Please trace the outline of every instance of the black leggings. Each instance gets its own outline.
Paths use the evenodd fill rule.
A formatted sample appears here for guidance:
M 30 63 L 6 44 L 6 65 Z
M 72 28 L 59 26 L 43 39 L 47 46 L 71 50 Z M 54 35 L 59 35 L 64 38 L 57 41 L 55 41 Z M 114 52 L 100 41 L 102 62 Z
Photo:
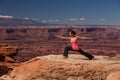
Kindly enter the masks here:
M 65 47 L 63 56 L 68 57 L 68 52 L 69 50 L 74 51 L 76 51 L 80 53 L 90 59 L 93 59 L 95 57 L 89 53 L 85 52 L 81 49 L 77 50 L 75 50 L 70 46 L 66 46 L 68 47 Z

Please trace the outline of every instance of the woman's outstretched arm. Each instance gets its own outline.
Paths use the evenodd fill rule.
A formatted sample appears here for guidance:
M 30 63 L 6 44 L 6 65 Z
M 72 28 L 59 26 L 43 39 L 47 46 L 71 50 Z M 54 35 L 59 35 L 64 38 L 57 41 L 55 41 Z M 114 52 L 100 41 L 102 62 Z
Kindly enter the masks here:
M 88 37 L 84 37 L 76 36 L 80 39 L 92 40 L 91 39 L 93 38 Z
M 70 37 L 65 37 L 57 35 L 54 35 L 57 37 L 63 39 L 70 39 Z

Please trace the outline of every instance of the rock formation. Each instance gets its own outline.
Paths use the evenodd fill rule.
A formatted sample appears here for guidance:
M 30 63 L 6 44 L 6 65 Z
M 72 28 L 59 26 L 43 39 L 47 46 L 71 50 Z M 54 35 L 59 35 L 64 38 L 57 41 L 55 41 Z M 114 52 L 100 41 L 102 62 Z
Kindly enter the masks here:
M 1 21 L 0 30 L 0 43 L 7 43 L 5 44 L 0 44 L 0 60 L 4 62 L 0 62 L 0 80 L 120 80 L 119 73 L 120 75 L 120 54 L 119 56 L 120 50 L 120 27 L 118 26 L 84 26 L 64 25 L 46 25 L 46 26 L 30 20 L 24 20 L 21 24 L 21 20 L 13 19 L 10 19 L 6 21 L 10 24 L 3 24 Z M 95 56 L 95 60 L 88 60 L 84 57 L 80 55 L 76 55 L 76 53 L 73 54 L 75 55 L 71 55 L 72 51 L 71 50 L 70 55 L 68 59 L 64 59 L 63 60 L 62 55 L 57 55 L 63 53 L 64 49 L 65 46 L 69 45 L 69 41 L 59 39 L 54 36 L 55 34 L 63 36 L 68 36 L 68 34 L 71 29 L 75 30 L 80 36 L 84 36 L 93 38 L 93 40 L 81 40 L 79 41 L 80 47 L 81 48 L 86 51 L 96 55 L 103 55 L 101 56 Z M 16 59 L 18 59 L 24 63 L 7 63 L 10 62 L 17 62 Z M 16 24 L 11 24 L 11 20 L 14 23 Z M 33 22 L 36 26 L 32 26 L 33 24 Z M 24 26 L 26 25 L 32 25 L 30 26 Z M 20 51 L 18 52 L 18 46 Z M 1 19 L 0 20 L 4 21 L 5 20 Z M 49 55 L 49 54 L 53 54 L 54 55 Z M 17 47 L 13 47 L 16 46 L 17 44 Z M 8 27 L 3 27 L 6 26 Z M 7 46 L 10 45 L 12 46 Z M 47 55 L 49 56 L 44 56 Z M 40 57 L 35 57 L 38 56 Z
M 120 80 L 120 70 L 115 72 L 114 72 L 110 74 L 107 78 L 107 80 Z
M 10 45 L 4 44 L 0 44 L 0 54 L 1 60 L 8 62 L 15 62 L 16 59 L 13 57 L 17 55 L 18 51 L 18 47 L 8 46 Z
M 84 36 L 93 38 L 93 40 L 80 40 L 79 42 L 79 46 L 83 49 L 93 54 L 97 55 L 101 55 L 114 56 L 120 52 L 120 34 L 120 28 L 118 27 L 105 27 L 107 26 L 101 27 L 102 26 L 98 27 L 87 26 L 89 27 L 83 26 L 85 27 L 77 26 L 61 26 L 55 25 L 57 26 L 52 26 L 48 25 L 50 26 L 38 26 L 40 27 L 32 26 L 27 26 L 24 28 L 23 26 L 19 27 L 9 28 L 0 28 L 0 42 L 3 43 L 3 42 L 13 46 L 17 46 L 16 45 L 20 48 L 21 48 L 20 52 L 19 52 L 18 56 L 21 61 L 26 61 L 37 56 L 52 54 L 62 54 L 65 47 L 66 46 L 70 45 L 68 40 L 67 42 L 66 40 L 57 38 L 54 36 L 55 34 L 63 36 L 68 36 L 68 32 L 72 29 L 76 31 L 80 36 Z
M 69 55 L 69 57 L 68 59 L 64 59 L 63 60 L 62 55 L 52 55 L 40 57 L 37 57 L 21 64 L 20 66 L 14 68 L 9 75 L 5 75 L 0 78 L 0 79 L 7 80 L 5 79 L 14 80 L 118 80 L 120 79 L 118 75 L 116 78 L 118 79 L 111 79 L 111 75 L 113 78 L 115 74 L 116 76 L 116 71 L 120 71 L 120 61 L 116 60 L 113 60 L 106 56 L 95 56 L 95 59 L 93 60 L 89 60 L 85 57 L 81 56 L 83 55 L 79 55 L 73 54 L 75 55 Z

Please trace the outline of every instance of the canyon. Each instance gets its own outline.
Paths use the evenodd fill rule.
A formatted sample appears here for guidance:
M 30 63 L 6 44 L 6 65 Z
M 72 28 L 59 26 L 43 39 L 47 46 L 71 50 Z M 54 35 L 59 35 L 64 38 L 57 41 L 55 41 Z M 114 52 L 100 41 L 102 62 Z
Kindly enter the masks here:
M 3 47 L 5 45 L 14 46 L 11 48 L 17 47 L 17 55 L 13 57 L 19 61 L 20 62 L 13 62 L 13 63 L 1 61 L 0 64 L 0 80 L 118 80 L 120 79 L 118 74 L 120 74 L 119 72 L 120 68 L 120 34 L 120 30 L 119 26 L 106 26 L 96 26 L 98 27 L 90 26 L 69 26 L 53 25 L 51 26 L 31 26 L 7 27 L 0 27 L 0 43 Z M 77 52 L 70 51 L 69 54 L 69 58 L 64 60 L 62 55 L 65 47 L 70 45 L 70 41 L 62 39 L 55 37 L 55 35 L 58 35 L 66 37 L 69 36 L 69 30 L 73 30 L 77 32 L 77 35 L 84 37 L 89 37 L 93 39 L 89 40 L 79 40 L 79 44 L 80 48 L 94 55 L 96 59 L 92 60 L 89 60 Z
M 73 30 L 77 32 L 77 35 L 81 36 L 88 37 L 92 38 L 92 40 L 79 40 L 79 45 L 82 49 L 95 55 L 116 56 L 114 55 L 119 54 L 120 50 L 119 51 L 120 45 L 120 28 L 118 27 L 112 27 L 100 26 L 96 27 L 88 26 L 64 26 L 58 25 L 60 26 L 43 26 L 37 27 L 33 26 L 27 27 L 22 27 L 0 28 L 0 43 L 5 43 L 12 46 L 18 46 L 19 48 L 18 54 L 16 57 L 21 61 L 25 61 L 37 56 L 47 55 L 52 54 L 63 54 L 64 49 L 65 47 L 70 45 L 70 42 L 67 40 L 62 39 L 55 37 L 55 35 L 68 36 L 69 36 L 69 31 L 72 30 Z M 75 53 L 77 52 L 70 52 L 70 54 L 73 53 L 77 54 Z

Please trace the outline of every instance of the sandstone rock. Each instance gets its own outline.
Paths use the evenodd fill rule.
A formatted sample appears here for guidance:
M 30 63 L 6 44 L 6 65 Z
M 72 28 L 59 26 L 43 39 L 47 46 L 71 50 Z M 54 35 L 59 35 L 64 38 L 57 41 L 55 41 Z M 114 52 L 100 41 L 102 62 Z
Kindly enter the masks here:
M 120 69 L 120 61 L 110 60 L 106 60 L 106 57 L 99 56 L 95 56 L 95 59 L 93 60 L 89 60 L 84 57 L 85 56 L 77 55 L 69 55 L 69 58 L 67 59 L 63 59 L 62 55 L 48 55 L 50 56 L 38 57 L 37 57 L 33 59 L 26 62 L 25 62 L 19 66 L 15 68 L 14 69 L 10 74 L 10 76 L 12 79 L 13 80 L 106 80 L 107 76 L 111 73 L 115 71 L 119 71 Z
M 114 39 L 114 37 L 120 38 L 120 31 L 119 27 L 100 27 L 96 27 L 88 26 L 90 27 L 84 26 L 85 27 L 75 26 L 72 27 L 68 26 L 61 26 L 63 25 L 57 26 L 53 26 L 53 25 L 51 26 L 42 26 L 38 27 L 34 26 L 26 26 L 16 27 L 12 28 L 12 25 L 10 29 L 6 27 L 7 28 L 1 28 L 0 31 L 0 42 L 4 42 L 10 44 L 19 46 L 19 47 L 23 49 L 19 52 L 20 54 L 16 57 L 21 61 L 26 61 L 31 59 L 37 56 L 52 54 L 62 54 L 64 50 L 65 46 L 67 46 L 69 45 L 69 41 L 62 39 L 57 38 L 54 36 L 55 34 L 63 36 L 68 36 L 68 34 L 71 29 L 75 30 L 78 34 L 78 35 L 83 36 L 94 38 L 93 40 L 81 40 L 79 41 L 80 47 L 81 48 L 84 50 L 93 54 L 100 55 L 114 56 L 120 52 L 120 39 Z
M 120 71 L 115 71 L 117 72 L 114 72 L 109 75 L 108 76 L 106 80 L 120 80 Z
M 13 80 L 11 79 L 7 79 L 11 77 L 8 75 L 13 69 L 14 68 L 21 65 L 19 64 L 21 63 L 12 63 L 0 62 L 0 80 Z
M 10 69 L 9 67 L 8 69 L 8 67 L 4 65 L 0 65 L 0 76 L 6 74 L 7 74 Z
M 3 45 L 0 45 L 1 46 L 0 49 L 0 55 L 5 56 L 12 55 L 16 55 L 18 51 L 18 47 L 9 46 L 5 44 L 6 45 L 1 44 Z
M 17 55 L 18 51 L 18 47 L 8 46 L 10 45 L 4 44 L 0 44 L 0 56 L 1 56 L 6 59 L 4 60 L 8 62 L 11 61 L 9 62 L 14 62 L 15 60 L 13 57 Z
M 80 36 L 85 36 L 90 37 L 96 39 L 94 40 L 87 40 L 89 41 L 81 40 L 79 41 L 80 45 L 80 46 L 82 49 L 86 49 L 90 51 L 91 53 L 101 55 L 109 55 L 114 56 L 114 55 L 119 53 L 120 51 L 119 46 L 120 48 L 120 43 L 119 45 L 120 39 L 114 39 L 115 35 L 118 38 L 120 38 L 120 31 L 119 27 L 99 27 L 101 26 L 97 27 L 88 26 L 90 27 L 84 26 L 85 27 L 75 26 L 70 26 L 72 27 L 65 26 L 59 25 L 61 26 L 55 26 L 51 25 L 53 26 L 42 26 L 38 27 L 34 26 L 24 26 L 12 28 L 11 29 L 7 28 L 0 29 L 0 41 L 2 42 L 6 42 L 6 40 L 7 40 L 9 44 L 20 46 L 22 48 L 23 48 L 22 52 L 21 57 L 25 57 L 24 54 L 28 54 L 27 51 L 29 51 L 31 55 L 27 55 L 27 56 L 25 60 L 29 60 L 28 57 L 31 57 L 32 54 L 36 53 L 35 51 L 36 47 L 39 48 L 39 51 L 36 52 L 43 55 L 50 54 L 58 54 L 63 53 L 64 47 L 70 42 L 68 41 L 63 40 L 54 37 L 54 34 L 57 34 L 63 36 L 68 36 L 68 31 L 70 31 L 72 29 L 76 31 Z M 81 34 L 79 33 L 83 33 Z M 10 40 L 10 44 L 9 42 Z M 27 28 L 24 28 L 25 27 Z M 33 47 L 30 47 L 31 46 Z M 24 51 L 26 52 L 23 52 Z
M 0 77 L 0 80 L 12 80 L 12 78 L 11 77 L 7 75 L 4 75 Z

